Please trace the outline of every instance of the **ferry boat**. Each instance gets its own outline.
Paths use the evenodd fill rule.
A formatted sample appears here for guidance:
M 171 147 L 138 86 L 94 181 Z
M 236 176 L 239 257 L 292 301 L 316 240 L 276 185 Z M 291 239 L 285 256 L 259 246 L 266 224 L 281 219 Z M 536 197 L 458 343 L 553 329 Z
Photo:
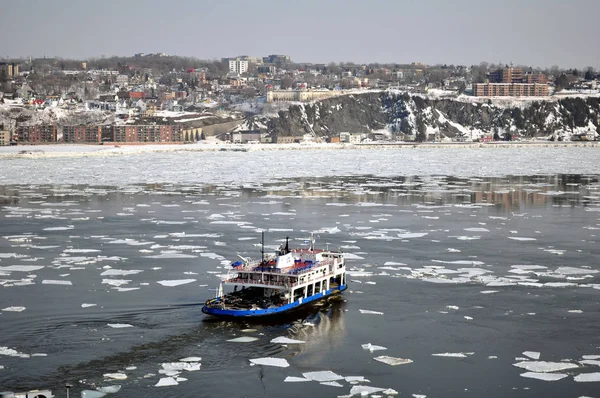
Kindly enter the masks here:
M 307 304 L 316 302 L 338 294 L 347 289 L 345 260 L 342 252 L 314 248 L 315 240 L 311 234 L 308 248 L 289 249 L 289 238 L 286 238 L 285 247 L 281 246 L 273 255 L 265 256 L 264 249 L 264 233 L 262 241 L 261 260 L 254 261 L 241 257 L 242 261 L 233 262 L 227 275 L 221 280 L 216 297 L 207 301 L 202 309 L 202 313 L 225 318 L 239 317 L 244 318 L 272 316 L 289 312 Z

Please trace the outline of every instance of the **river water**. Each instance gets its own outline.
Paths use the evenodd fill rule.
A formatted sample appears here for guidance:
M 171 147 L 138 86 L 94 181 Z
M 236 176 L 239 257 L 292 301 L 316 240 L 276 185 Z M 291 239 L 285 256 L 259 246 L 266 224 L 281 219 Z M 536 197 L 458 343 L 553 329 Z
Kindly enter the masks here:
M 71 396 L 93 396 L 89 391 L 108 387 L 118 391 L 107 396 L 137 397 L 295 397 L 300 396 L 339 397 L 377 386 L 373 396 L 386 396 L 395 390 L 401 396 L 576 397 L 597 395 L 600 377 L 600 312 L 600 287 L 597 234 L 600 229 L 600 178 L 593 174 L 547 174 L 508 176 L 379 176 L 358 174 L 341 177 L 291 177 L 250 184 L 182 183 L 103 185 L 91 184 L 8 183 L 0 187 L 0 391 L 48 388 L 57 396 L 65 396 L 64 383 L 72 383 Z M 215 320 L 201 313 L 202 302 L 214 295 L 218 280 L 237 256 L 260 257 L 260 231 L 265 231 L 266 250 L 274 249 L 288 237 L 299 246 L 311 231 L 317 235 L 317 246 L 343 249 L 348 260 L 350 286 L 341 298 L 279 322 L 253 323 Z M 156 388 L 166 369 L 181 366 L 181 358 L 199 366 L 172 376 L 179 384 Z M 290 367 L 253 366 L 249 359 L 284 358 Z M 373 359 L 382 356 L 410 359 L 411 363 L 394 366 Z M 305 342 L 297 345 L 270 342 L 281 335 Z M 238 337 L 253 337 L 253 342 L 232 342 Z M 372 351 L 362 346 L 369 344 L 386 348 Z M 318 379 L 295 383 L 289 378 Z

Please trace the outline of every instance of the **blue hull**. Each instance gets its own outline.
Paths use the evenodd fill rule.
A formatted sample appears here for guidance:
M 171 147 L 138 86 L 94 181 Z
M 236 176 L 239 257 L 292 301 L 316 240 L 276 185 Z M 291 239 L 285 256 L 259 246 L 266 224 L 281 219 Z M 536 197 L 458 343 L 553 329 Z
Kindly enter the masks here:
M 211 307 L 206 305 L 202 307 L 202 312 L 209 315 L 228 318 L 243 318 L 266 317 L 290 312 L 300 307 L 326 298 L 341 292 L 347 289 L 347 284 L 341 285 L 339 289 L 331 289 L 301 300 L 275 308 L 260 309 L 254 310 L 228 310 Z

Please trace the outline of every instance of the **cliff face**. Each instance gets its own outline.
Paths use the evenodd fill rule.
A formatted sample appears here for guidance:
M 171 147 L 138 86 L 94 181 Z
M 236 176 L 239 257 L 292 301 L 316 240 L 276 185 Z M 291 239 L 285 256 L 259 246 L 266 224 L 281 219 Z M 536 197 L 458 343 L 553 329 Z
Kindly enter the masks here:
M 252 123 L 277 136 L 301 136 L 308 133 L 319 137 L 337 135 L 341 132 L 359 132 L 366 133 L 376 130 L 385 130 L 395 137 L 421 140 L 458 139 L 471 140 L 487 135 L 517 134 L 523 137 L 560 137 L 567 138 L 573 133 L 598 132 L 600 109 L 600 97 L 582 98 L 578 97 L 541 101 L 506 101 L 502 105 L 490 102 L 477 102 L 475 98 L 445 99 L 432 99 L 418 95 L 387 91 L 343 96 L 308 104 L 294 104 L 286 111 L 280 111 L 276 117 L 257 116 Z

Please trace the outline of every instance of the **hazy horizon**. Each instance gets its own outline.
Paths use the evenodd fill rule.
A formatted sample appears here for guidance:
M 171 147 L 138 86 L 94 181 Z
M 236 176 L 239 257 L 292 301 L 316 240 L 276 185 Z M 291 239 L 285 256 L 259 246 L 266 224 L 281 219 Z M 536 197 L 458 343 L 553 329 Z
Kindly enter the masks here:
M 304 1 L 301 5 L 272 0 L 212 2 L 188 0 L 177 0 L 167 3 L 149 0 L 142 4 L 109 0 L 98 3 L 79 2 L 71 0 L 48 0 L 43 2 L 8 2 L 2 5 L 0 21 L 6 32 L 13 32 L 0 49 L 0 58 L 54 57 L 79 60 L 115 56 L 132 56 L 136 53 L 163 53 L 207 60 L 240 55 L 263 56 L 271 54 L 287 54 L 295 62 L 327 63 L 332 62 L 377 63 L 410 63 L 472 65 L 484 62 L 522 65 L 545 68 L 556 65 L 562 68 L 584 68 L 590 65 L 600 70 L 600 55 L 597 42 L 600 28 L 596 20 L 600 14 L 600 0 L 576 0 L 568 2 L 557 0 L 506 0 L 494 3 L 471 0 L 440 1 L 426 0 L 420 2 L 375 0 L 367 3 L 354 0 Z

